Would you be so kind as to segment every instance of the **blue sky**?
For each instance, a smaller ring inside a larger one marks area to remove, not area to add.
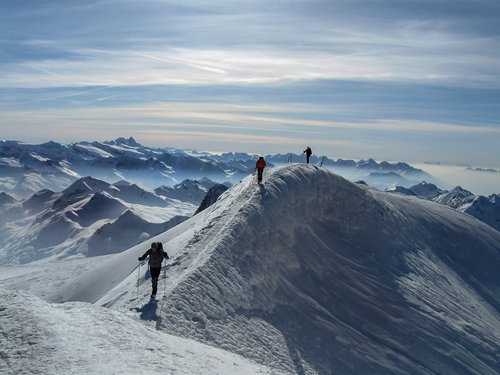
[[[500,1],[425,0],[256,1],[181,1],[145,0],[33,1],[1,1],[0,9],[0,138],[22,140],[27,142],[101,140],[132,136],[142,144],[214,151],[242,151],[259,153],[300,152],[309,144],[317,154],[346,158],[371,158],[394,161],[459,163],[500,168]]]

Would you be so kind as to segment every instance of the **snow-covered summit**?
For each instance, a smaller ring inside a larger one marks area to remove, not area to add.
[[[48,208],[51,200],[56,193],[48,189],[44,189],[37,192],[27,199],[22,203],[24,208],[28,210],[37,211],[41,210],[43,208]]]
[[[109,188],[109,184],[105,182],[95,178],[88,176],[79,179],[72,184],[67,188],[57,194],[57,198],[53,204],[53,210],[59,210],[81,200],[82,199],[97,193],[101,193]]]
[[[473,199],[470,199],[458,208],[461,211],[471,215],[486,223],[499,231],[500,231],[500,199],[499,195],[493,194],[488,197],[480,196],[474,196]]]
[[[98,193],[105,190],[109,187],[109,183],[103,181],[96,178],[89,176],[81,178],[75,182],[66,189],[61,192],[65,195],[68,196],[80,194]]]
[[[122,182],[118,184],[112,184],[107,191],[111,195],[124,200],[131,203],[141,204],[147,206],[166,207],[169,203],[154,193],[135,184],[127,184]]]
[[[85,202],[82,206],[74,210],[68,211],[66,215],[68,216],[71,214],[70,219],[83,227],[87,227],[100,220],[105,219],[115,219],[128,209],[123,203],[106,192],[97,192],[91,196],[89,200]]]
[[[422,181],[422,182],[409,188],[412,191],[418,196],[426,198],[433,198],[443,193],[444,192],[435,185],[435,184],[427,182],[428,181]]]
[[[2,206],[8,204],[16,203],[17,201],[16,199],[12,197],[8,194],[4,192],[0,192],[0,206]]]
[[[124,144],[133,147],[140,147],[142,146],[138,143],[136,141],[133,137],[125,138],[123,137],[119,137],[121,138],[118,138],[113,142],[110,143],[119,144]]]
[[[470,216],[434,202],[378,191],[352,183],[324,169],[306,165],[291,165],[270,170],[262,187],[251,176],[224,193],[214,205],[174,228],[151,239],[162,241],[172,257],[167,267],[164,298],[153,322],[158,330],[203,342],[247,357],[260,363],[288,373],[392,374],[463,373],[495,374],[498,369],[497,355],[500,348],[499,300],[500,233]],[[95,301],[118,310],[129,311],[137,280],[137,257],[145,251],[145,244],[141,244],[115,256],[88,273],[71,281],[72,288],[64,286],[53,294],[52,299]],[[144,299],[150,290],[149,281],[141,278],[140,295]]]
[[[444,204],[457,209],[461,206],[474,200],[475,195],[471,192],[462,188],[463,187],[457,186],[449,191],[445,192],[432,199],[439,203]]]

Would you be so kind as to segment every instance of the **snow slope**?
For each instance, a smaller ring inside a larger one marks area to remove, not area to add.
[[[207,343],[287,373],[304,374],[438,374],[497,374],[500,369],[500,233],[470,216],[434,202],[378,191],[352,183],[324,169],[308,165],[290,165],[271,170],[263,186],[257,186],[252,175],[224,193],[214,205],[174,228],[153,238],[164,243],[171,256],[160,284],[165,295],[154,314],[139,315],[161,331]],[[144,311],[150,283],[143,266],[138,278],[137,259],[147,248],[148,244],[141,244],[102,262],[99,266],[57,288],[49,298],[54,301],[75,300],[93,302],[121,311]],[[139,284],[139,301],[136,296],[137,280]]]
[[[270,370],[237,355],[189,340],[158,332],[144,325],[125,314],[83,303],[50,304],[24,293],[7,291],[0,288],[0,350],[1,356],[0,373],[5,375],[30,374],[138,374],[167,374],[204,375],[208,373],[225,374],[271,374]]]
[[[177,225],[189,217],[183,216],[176,216],[164,223],[150,223],[136,215],[131,211],[127,209],[116,221],[104,225],[95,232],[88,240],[88,249],[87,256],[91,256],[115,253],[128,248],[132,244],[143,242],[148,239],[153,235],[163,232]]]
[[[16,202],[16,200],[14,198],[7,194],[3,192],[1,192],[0,195],[0,206],[4,206],[7,204],[11,204]]]

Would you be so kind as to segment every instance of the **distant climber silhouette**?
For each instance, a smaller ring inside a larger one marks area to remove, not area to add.
[[[309,146],[302,152],[306,154],[306,163],[309,164],[310,156],[312,155],[312,151],[310,147]]]

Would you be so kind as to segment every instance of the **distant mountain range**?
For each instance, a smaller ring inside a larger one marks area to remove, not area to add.
[[[206,178],[200,181],[188,180],[169,188],[163,187],[156,189],[157,193],[122,180],[113,184],[88,176],[77,180],[64,190],[57,192],[48,189],[40,190],[27,199],[17,200],[5,192],[0,193],[0,208],[2,212],[0,219],[0,263],[21,263],[54,256],[65,257],[77,254],[88,256],[102,255],[120,252],[159,233],[163,232],[192,216],[211,187],[217,184]]]
[[[440,189],[434,184],[424,181],[409,188],[405,188],[401,186],[397,186],[386,190],[392,192],[413,196],[434,201],[451,207],[457,210],[468,214],[475,217],[494,228],[500,231],[500,195],[494,194],[487,197],[479,195],[475,195],[471,192],[464,189],[458,186],[449,191]]]
[[[0,192],[0,210],[0,264],[4,262],[22,263],[26,260],[40,259],[52,256],[67,256],[78,254],[89,256],[115,253],[145,240],[172,227],[215,202],[220,194],[235,182],[253,172],[257,156],[244,153],[213,154],[170,149],[149,148],[141,145],[132,138],[121,138],[108,142],[81,142],[65,145],[53,142],[35,145],[14,141],[0,141]],[[500,231],[500,201],[497,195],[487,197],[477,196],[459,187],[449,191],[442,190],[429,181],[434,180],[428,173],[404,163],[377,162],[372,159],[357,161],[313,156],[310,163],[321,165],[351,180],[361,180],[374,187],[436,201],[475,217]],[[304,156],[299,154],[278,154],[265,156],[269,166],[304,162]]]
[[[215,184],[212,180],[205,178],[198,180],[192,180],[188,179],[172,187],[166,186],[162,186],[153,190],[157,195],[179,200],[198,205],[200,204],[209,190]],[[232,185],[227,182],[225,186],[229,187]]]
[[[37,145],[14,141],[0,141],[0,189],[17,199],[24,199],[43,189],[62,191],[80,178],[90,176],[112,184],[121,180],[147,188],[154,189],[161,186],[167,189],[187,179],[200,181],[201,186],[200,196],[203,190],[203,178],[230,185],[249,175],[255,168],[256,155],[244,153],[232,153],[214,154],[166,148],[154,148],[141,145],[132,138],[120,138],[107,142],[80,142],[68,144],[61,144],[52,141]],[[402,185],[408,187],[423,180],[434,181],[433,176],[406,163],[377,162],[373,159],[356,161],[340,159],[335,160],[314,155],[310,158],[312,164],[324,166],[353,181],[362,179],[372,186],[383,189],[391,186]],[[265,155],[269,166],[305,162],[304,154],[289,154]],[[179,189],[180,198],[184,199]]]
[[[19,199],[25,198],[42,189],[62,190],[81,177],[90,176],[112,183],[122,180],[151,188],[155,188],[162,185],[172,186],[188,178],[212,177],[218,181],[224,181],[230,173],[224,169],[225,165],[209,160],[191,156],[185,153],[171,153],[161,149],[145,147],[139,144],[132,138],[126,139],[121,138],[108,142],[79,142],[66,145],[53,142],[35,145],[14,141],[0,141],[0,189]],[[233,174],[239,171],[230,170]]]

